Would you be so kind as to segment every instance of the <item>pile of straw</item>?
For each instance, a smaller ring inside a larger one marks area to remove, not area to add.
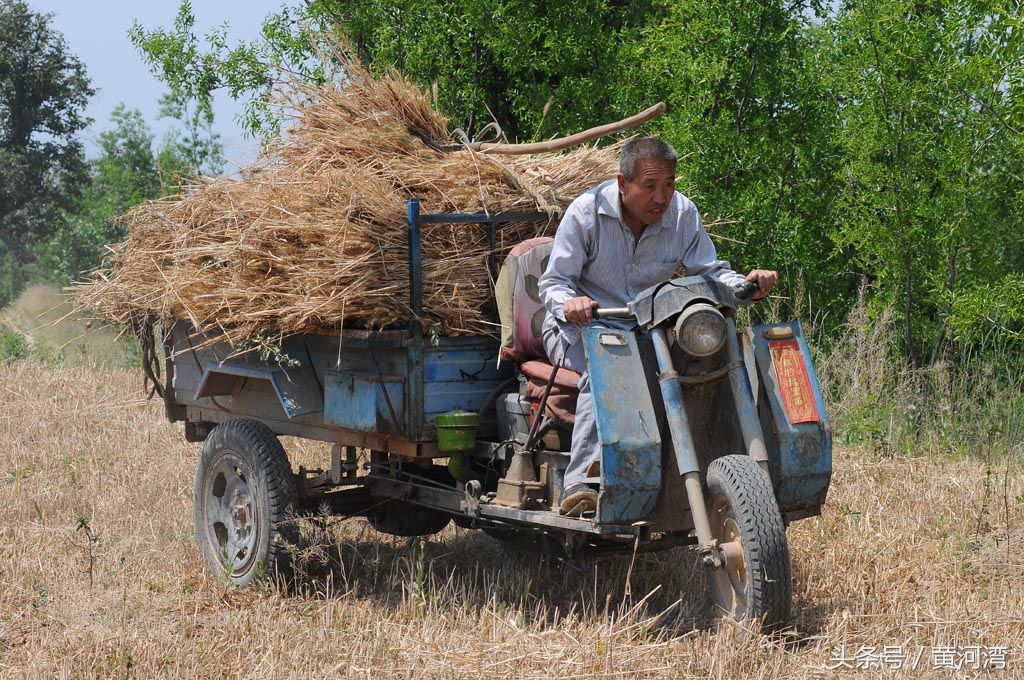
[[[123,217],[128,233],[106,265],[75,290],[79,303],[108,319],[123,323],[146,316],[166,322],[188,318],[199,330],[222,330],[232,344],[267,335],[335,331],[342,327],[375,329],[403,326],[410,317],[408,284],[406,200],[418,196],[424,212],[542,210],[553,215],[584,190],[615,173],[618,147],[583,147],[566,154],[495,157],[467,151],[443,152],[438,146],[449,142],[448,121],[433,109],[428,95],[394,72],[378,77],[352,62],[341,82],[318,87],[296,86],[284,135],[236,179],[207,177],[172,198],[145,203]],[[435,332],[452,335],[494,332],[487,228],[480,225],[423,225],[423,324]],[[553,218],[545,222],[506,225],[499,232],[499,262],[512,246],[529,237],[552,234],[556,225]]]

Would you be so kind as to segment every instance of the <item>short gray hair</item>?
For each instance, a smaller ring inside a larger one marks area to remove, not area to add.
[[[638,161],[651,161],[661,164],[671,165],[674,171],[678,162],[678,155],[672,146],[663,140],[653,137],[643,137],[631,140],[624,146],[620,155],[619,166],[620,173],[628,180],[634,179],[636,171],[636,165]]]

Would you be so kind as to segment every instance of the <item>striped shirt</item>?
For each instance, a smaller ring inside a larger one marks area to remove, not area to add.
[[[544,328],[546,334],[557,328],[568,345],[574,344],[580,338],[580,326],[566,321],[563,307],[568,298],[587,296],[597,302],[599,307],[623,307],[645,289],[670,279],[682,266],[687,276],[708,274],[731,286],[738,286],[746,279],[731,269],[729,263],[718,259],[715,248],[703,227],[699,213],[692,201],[677,191],[658,222],[647,226],[638,241],[622,219],[619,191],[616,180],[610,180],[584,193],[569,206],[558,227],[548,265],[539,282],[540,295],[547,311]],[[610,320],[604,322],[613,327],[632,328],[636,323],[626,319]]]

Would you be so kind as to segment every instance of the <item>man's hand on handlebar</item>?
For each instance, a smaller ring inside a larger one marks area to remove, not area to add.
[[[594,311],[599,304],[587,296],[585,296],[571,298],[565,302],[563,308],[565,319],[570,322],[580,325],[584,325],[594,320]]]
[[[755,269],[746,275],[746,280],[758,284],[758,291],[753,294],[750,298],[752,300],[760,300],[766,297],[778,282],[778,275],[776,271],[770,270]]]

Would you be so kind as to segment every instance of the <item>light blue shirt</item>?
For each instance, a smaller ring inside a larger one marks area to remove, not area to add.
[[[703,227],[699,213],[693,202],[679,192],[675,192],[668,208],[657,223],[648,225],[638,241],[622,219],[620,196],[616,180],[610,180],[584,193],[569,206],[557,229],[549,263],[539,282],[540,295],[547,311],[544,328],[547,333],[558,327],[566,344],[572,345],[580,338],[580,326],[565,321],[564,304],[571,297],[586,296],[596,301],[599,307],[624,307],[639,293],[653,285],[669,280],[682,266],[687,276],[707,274],[735,288],[746,279],[731,269],[729,263],[718,259],[715,248]],[[636,326],[634,321],[608,319],[607,325],[625,328]]]

